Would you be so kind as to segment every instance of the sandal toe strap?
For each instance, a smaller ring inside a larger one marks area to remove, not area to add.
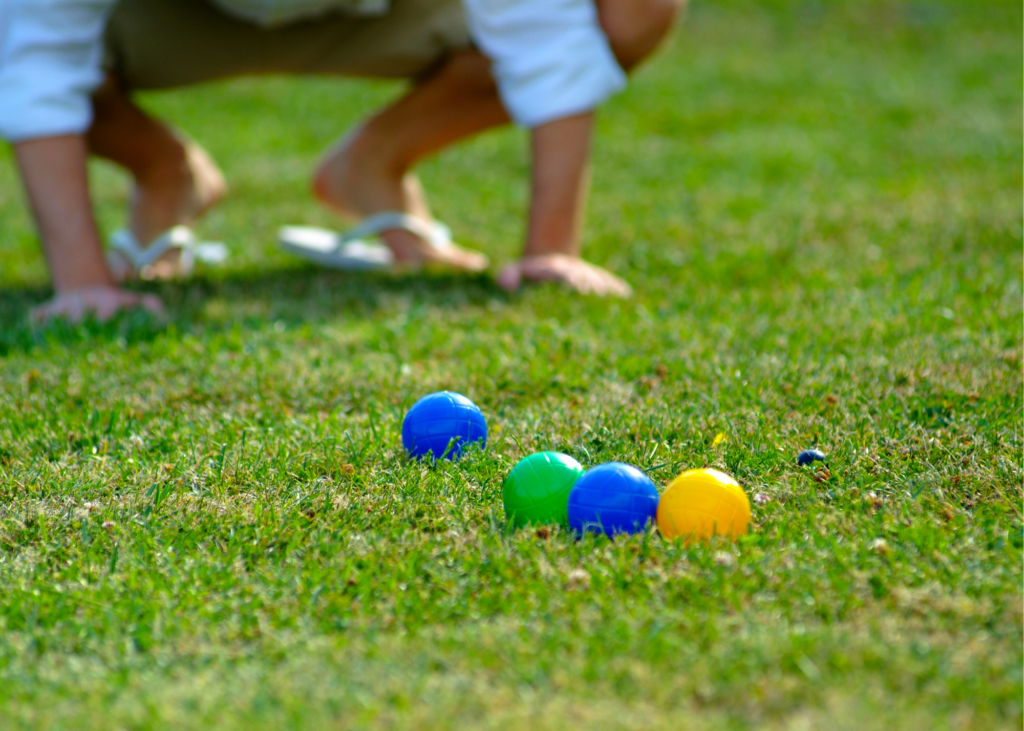
[[[221,263],[227,258],[228,252],[224,244],[217,242],[198,242],[192,230],[186,226],[180,225],[171,228],[158,237],[147,247],[143,248],[130,230],[124,229],[116,231],[110,236],[109,243],[110,249],[118,252],[128,261],[137,273],[154,264],[174,248],[180,250],[179,268],[182,275],[186,276],[190,274],[195,260],[213,264]]]
[[[364,219],[360,224],[340,235],[338,241],[339,246],[350,241],[366,237],[378,236],[385,231],[397,229],[408,231],[422,238],[436,248],[444,248],[452,244],[451,231],[447,226],[438,222],[428,221],[410,214],[394,211],[389,211],[372,215]]]

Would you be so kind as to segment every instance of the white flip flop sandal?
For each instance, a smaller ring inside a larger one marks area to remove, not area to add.
[[[393,253],[386,245],[367,240],[389,230],[399,229],[408,231],[422,238],[436,248],[440,249],[453,245],[449,227],[437,222],[430,222],[403,212],[382,212],[368,217],[355,227],[343,233],[338,233],[324,228],[305,226],[285,226],[278,230],[279,243],[285,250],[308,261],[327,267],[344,270],[383,270],[393,268],[396,262]]]
[[[211,264],[220,264],[228,258],[227,246],[219,242],[199,242],[190,228],[180,225],[173,227],[157,238],[147,247],[143,248],[131,231],[124,229],[114,232],[110,237],[107,258],[108,263],[112,268],[120,269],[120,262],[113,259],[119,256],[132,268],[128,278],[154,279],[152,266],[172,250],[180,250],[175,276],[183,279],[192,275],[196,261]]]

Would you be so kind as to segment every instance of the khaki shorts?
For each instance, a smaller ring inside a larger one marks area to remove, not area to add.
[[[392,0],[391,10],[382,17],[358,17],[338,13],[267,29],[229,15],[204,0],[120,0],[110,18],[105,39],[106,68],[128,89],[157,89],[183,86],[229,77],[263,74],[319,74],[387,78],[412,78],[425,74],[451,52],[472,47],[461,0]]]

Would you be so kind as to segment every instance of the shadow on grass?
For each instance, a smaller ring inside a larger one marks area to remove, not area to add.
[[[498,287],[488,274],[467,275],[444,272],[397,274],[366,272],[341,272],[308,268],[275,270],[244,270],[216,278],[201,276],[182,283],[143,283],[133,288],[159,295],[167,307],[168,316],[162,321],[140,311],[127,312],[103,324],[91,319],[75,326],[59,320],[40,326],[29,321],[29,311],[52,296],[49,288],[29,287],[0,289],[0,356],[42,347],[97,344],[119,341],[136,343],[154,339],[171,327],[180,333],[211,333],[237,326],[259,328],[272,321],[293,325],[343,318],[348,320],[369,318],[386,305],[401,297],[410,307],[425,306],[455,309],[469,305],[481,305],[496,299],[506,301],[509,295]],[[223,303],[223,314],[214,313],[218,303]]]

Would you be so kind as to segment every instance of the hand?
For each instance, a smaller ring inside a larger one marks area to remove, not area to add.
[[[162,302],[154,295],[145,295],[119,289],[112,286],[96,286],[77,289],[58,294],[48,302],[32,310],[30,317],[37,322],[44,322],[57,318],[62,318],[74,323],[79,323],[90,314],[102,322],[125,310],[140,308],[158,317],[162,316],[164,312]]]
[[[547,254],[525,257],[502,270],[497,279],[499,286],[511,292],[519,288],[523,281],[553,281],[562,283],[579,293],[606,296],[627,297],[631,295],[632,291],[628,283],[606,270],[577,257],[563,254]]]

